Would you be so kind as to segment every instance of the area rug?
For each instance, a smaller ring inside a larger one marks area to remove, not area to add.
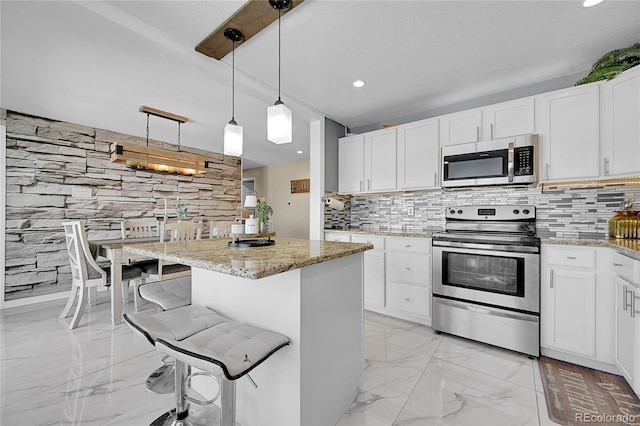
[[[567,426],[574,425],[640,425],[640,401],[623,377],[544,357],[539,357],[539,364],[549,416],[551,420]]]

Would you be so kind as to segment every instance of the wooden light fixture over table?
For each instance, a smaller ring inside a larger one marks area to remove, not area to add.
[[[148,147],[148,129],[147,127],[147,145],[142,145],[123,142],[115,142],[110,146],[111,162],[122,163],[134,170],[151,170],[188,175],[201,174],[206,173],[208,166],[208,162],[206,158],[195,154],[186,153],[179,150],[180,146],[178,144],[178,151],[173,151],[160,148]],[[152,115],[178,122],[179,125],[187,122],[188,118],[157,109],[145,106],[140,106],[139,111],[148,115]]]
[[[242,44],[278,19],[278,11],[273,8],[267,0],[250,0],[231,17],[226,22],[222,24],[196,47],[196,51],[213,58],[220,60],[230,52],[232,48],[224,34],[225,28],[234,28],[242,32],[244,36]],[[305,0],[291,0],[291,6],[286,10],[281,11],[283,16]]]

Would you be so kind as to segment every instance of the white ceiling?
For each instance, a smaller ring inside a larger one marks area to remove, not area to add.
[[[580,0],[532,1],[393,1],[307,0],[282,19],[282,99],[294,112],[294,143],[278,146],[266,141],[266,108],[277,99],[277,21],[236,50],[236,119],[245,132],[244,168],[308,158],[309,146],[309,122],[325,115],[351,128],[380,122],[399,123],[403,118],[467,100],[532,85],[588,70],[603,53],[640,42],[640,1],[607,0],[595,8],[583,9]],[[196,52],[194,47],[241,7],[244,1],[0,1],[1,28],[1,54],[0,105],[4,108],[141,136],[145,134],[145,116],[137,111],[142,104],[187,116],[191,121],[182,127],[182,144],[222,153],[222,129],[231,117],[231,54],[219,62]],[[177,131],[173,123],[151,118],[150,137],[175,143]],[[362,90],[351,87],[356,78],[368,83]]]

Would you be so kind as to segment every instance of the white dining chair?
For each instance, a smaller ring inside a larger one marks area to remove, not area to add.
[[[160,238],[162,223],[154,218],[135,218],[121,221],[121,234],[123,239],[136,238],[151,238],[153,237]],[[143,256],[134,255],[130,255],[127,264],[131,265],[139,265],[145,271],[158,271],[156,264],[159,260]],[[139,293],[139,288],[145,281],[154,279],[148,277],[146,273],[145,275],[130,281],[133,287],[134,297],[134,308],[137,313],[142,303]],[[127,305],[128,301],[129,286],[123,283],[123,304]]]
[[[76,298],[78,295],[78,300],[74,314],[68,329],[73,329],[77,327],[89,298],[89,288],[96,287],[109,287],[107,280],[108,272],[101,268],[97,263],[91,254],[86,237],[83,221],[70,221],[62,223],[65,233],[66,247],[68,252],[71,269],[72,279],[72,286],[70,296],[59,318],[62,319],[68,316]]]
[[[202,224],[188,221],[181,222],[170,222],[165,224],[160,236],[160,242],[183,242],[195,240],[200,240],[202,235]],[[157,265],[157,269],[148,271],[148,275],[149,281],[162,281],[191,275],[191,267],[186,265],[178,264],[162,260],[158,260]]]
[[[229,221],[209,221],[209,238],[231,238],[231,226],[235,224],[237,225],[241,224],[239,222]]]
[[[84,221],[66,221],[62,223],[64,229],[66,245],[70,263],[72,280],[72,286],[69,298],[59,318],[67,318],[77,296],[76,310],[69,326],[70,330],[76,328],[84,312],[86,303],[90,305],[98,288],[102,287],[106,289],[110,286],[110,268],[100,266],[96,261],[90,249],[85,230]],[[130,281],[142,277],[143,273],[142,269],[136,266],[124,266],[122,268],[122,280],[123,286]]]
[[[123,220],[121,223],[121,231],[123,239],[130,238],[142,238],[159,237],[160,234],[161,224],[156,218],[140,218],[138,219],[133,219]]]

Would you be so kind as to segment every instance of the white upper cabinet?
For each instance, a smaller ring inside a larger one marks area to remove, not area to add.
[[[439,120],[435,118],[416,122],[397,127],[397,182],[399,190],[416,189],[426,189],[439,187],[439,168],[440,164],[439,141]]]
[[[342,138],[339,139],[338,189],[339,193],[355,193],[364,191],[364,135],[356,135]]]
[[[512,101],[491,105],[482,109],[482,140],[488,140],[509,137],[517,135],[530,134],[535,133],[535,122],[534,97],[529,97]]]
[[[607,176],[616,176],[636,174],[640,171],[640,65],[619,75],[615,79],[602,83],[603,161],[603,168],[602,175]]]
[[[396,128],[390,128],[367,133],[364,136],[364,160],[365,192],[374,191],[396,190]]]
[[[484,107],[450,114],[440,117],[440,145],[444,146],[502,138],[525,134],[535,133],[535,118],[534,98],[530,97],[491,105]]]
[[[476,142],[481,140],[482,112],[480,108],[446,115],[440,117],[440,146],[444,146],[472,142]]]
[[[599,127],[600,117],[599,92],[600,86],[597,82],[588,85],[578,86],[541,95],[535,98],[535,109],[536,131],[539,135],[539,144],[542,152],[540,173],[543,181],[568,180],[595,178],[599,177],[600,171]]]

